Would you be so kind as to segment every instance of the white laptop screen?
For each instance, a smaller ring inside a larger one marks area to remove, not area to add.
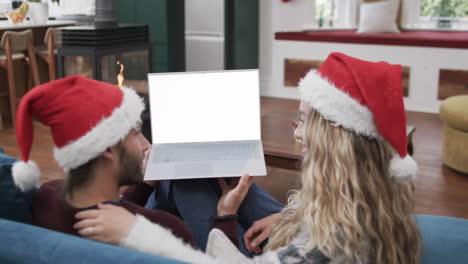
[[[200,72],[157,74],[148,74],[151,112],[152,143],[172,143],[218,141],[245,140],[260,140],[260,106],[258,70],[244,70],[242,71]]]

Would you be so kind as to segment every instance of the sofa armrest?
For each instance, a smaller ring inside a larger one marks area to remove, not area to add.
[[[146,263],[153,264],[159,263],[164,264],[176,264],[181,262],[157,256],[151,255],[125,248],[85,239],[21,223],[0,219],[0,233],[4,242],[0,248],[0,263],[67,263],[71,264],[76,263],[135,263],[142,264]]]
[[[417,215],[416,220],[419,226],[422,235],[423,247],[421,263],[426,264],[453,263],[468,263],[468,220],[459,219],[450,217],[425,215]]]

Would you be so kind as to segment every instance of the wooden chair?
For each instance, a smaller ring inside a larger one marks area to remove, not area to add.
[[[39,46],[35,47],[36,52],[38,56],[44,60],[48,64],[49,68],[49,81],[56,80],[56,61],[57,47],[61,44],[61,39],[60,28],[50,27],[47,31],[44,40],[45,46]]]
[[[28,80],[27,82],[28,86],[31,86],[31,75],[35,86],[40,84],[38,69],[33,43],[33,31],[29,29],[21,32],[5,31],[0,41],[1,52],[0,53],[0,66],[7,70],[8,88],[8,92],[4,92],[0,93],[0,97],[9,97],[10,108],[13,126],[15,126],[15,119],[17,104],[19,100],[16,95],[16,88],[14,66],[14,60],[24,60],[29,67],[29,73],[27,76]]]

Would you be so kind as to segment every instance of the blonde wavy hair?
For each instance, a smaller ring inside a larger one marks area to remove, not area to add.
[[[414,204],[413,194],[415,185],[410,181],[396,180],[389,175],[389,165],[395,151],[387,142],[358,135],[326,120],[317,112],[312,110],[305,123],[307,143],[309,150],[302,164],[302,189],[291,194],[286,208],[273,230],[265,250],[273,250],[288,244],[303,227],[307,231],[312,245],[317,247],[323,254],[332,260],[344,258],[344,262],[353,263],[418,263],[421,250],[421,242],[419,230],[412,215]]]

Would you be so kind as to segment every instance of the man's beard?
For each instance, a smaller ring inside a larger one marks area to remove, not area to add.
[[[120,154],[119,152],[121,162],[120,167],[119,178],[119,186],[132,185],[139,183],[143,181],[143,173],[141,165],[142,161],[139,157],[135,155],[133,156],[128,153],[125,148],[120,148]]]

